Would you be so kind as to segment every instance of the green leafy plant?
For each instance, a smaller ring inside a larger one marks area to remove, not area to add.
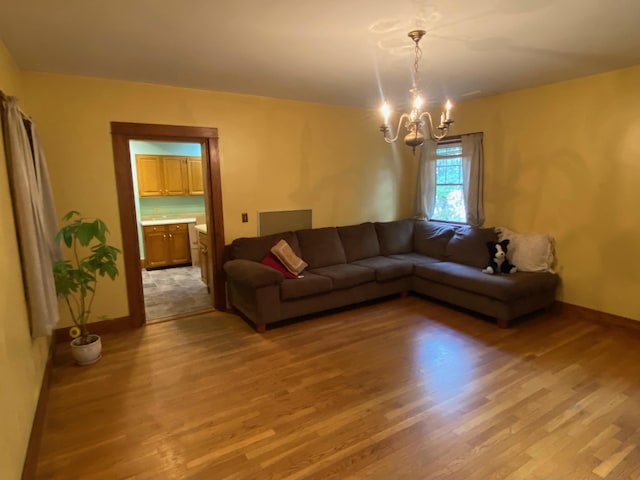
[[[117,277],[119,273],[116,263],[120,250],[107,244],[108,228],[102,220],[83,218],[78,211],[70,211],[63,218],[64,224],[56,235],[56,242],[62,242],[71,252],[72,260],[61,260],[54,262],[53,268],[57,297],[64,298],[76,328],[72,335],[81,337],[81,345],[90,343],[87,325],[91,314],[91,310],[96,291],[98,278],[107,276],[113,280]]]

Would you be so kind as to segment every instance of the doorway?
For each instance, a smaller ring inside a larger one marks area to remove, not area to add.
[[[200,147],[202,166],[202,178],[206,228],[201,237],[208,245],[210,254],[206,255],[204,268],[211,273],[210,302],[216,310],[225,311],[226,307],[224,276],[222,266],[224,255],[224,236],[222,210],[222,200],[218,146],[218,136],[216,128],[160,125],[112,122],[111,127],[117,190],[123,240],[123,250],[130,317],[130,324],[135,327],[144,326],[146,319],[142,273],[140,258],[140,246],[134,189],[135,185],[131,165],[131,141],[197,143]]]
[[[201,145],[197,143],[167,142],[131,140],[129,144],[134,190],[137,229],[141,264],[146,323],[168,320],[191,314],[200,313],[213,309],[209,293],[212,278],[204,275],[207,271],[200,265],[203,254],[200,248],[199,231],[207,232],[204,198]]]

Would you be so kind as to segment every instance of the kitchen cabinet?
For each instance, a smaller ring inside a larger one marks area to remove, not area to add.
[[[208,261],[209,251],[209,244],[207,234],[200,231],[198,232],[199,246],[199,257],[201,272],[201,279],[207,286],[208,290],[210,290],[209,271]]]
[[[202,172],[202,163],[200,157],[193,157],[158,155],[136,155],[136,164],[138,191],[140,197],[177,196],[203,195]]]
[[[136,155],[136,165],[138,189],[140,197],[153,196],[164,196],[164,175],[162,171],[162,164],[159,156],[143,155]]]
[[[162,166],[162,177],[164,188],[164,196],[183,196],[187,193],[186,170],[186,159],[182,157],[161,156],[160,159]]]
[[[202,161],[200,157],[187,157],[187,183],[188,195],[204,195]]]
[[[189,264],[191,260],[190,247],[188,233],[188,224],[184,223],[174,224],[147,226],[143,227],[145,254],[145,260],[146,268],[154,268],[167,266]]]

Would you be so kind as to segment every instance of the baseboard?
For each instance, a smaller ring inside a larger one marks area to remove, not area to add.
[[[99,321],[88,324],[88,328],[91,333],[101,335],[109,333],[114,333],[132,329],[136,327],[132,326],[131,317],[127,316],[113,319]],[[63,343],[71,340],[69,333],[71,326],[57,329],[55,331],[54,339],[55,343]]]
[[[53,355],[55,347],[55,341],[52,337],[50,344],[47,361],[45,367],[38,400],[34,417],[22,472],[22,480],[32,480],[36,478],[37,466],[39,451],[44,425],[45,417],[53,366]]]
[[[565,313],[577,316],[586,320],[610,326],[622,327],[640,332],[640,322],[632,319],[580,306],[559,301],[556,301],[554,307],[559,313]]]

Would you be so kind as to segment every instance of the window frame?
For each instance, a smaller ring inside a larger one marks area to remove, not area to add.
[[[438,161],[447,159],[445,158],[439,158],[437,154],[436,155],[436,178],[434,178],[434,194],[437,200],[437,195],[436,195],[438,186],[459,186],[463,188],[463,183],[445,184],[437,182],[437,175]],[[461,136],[457,136],[447,137],[447,138],[438,142],[436,146],[436,153],[437,151],[438,147],[442,145],[445,146],[448,144],[456,144],[462,147],[461,140]],[[434,217],[429,219],[429,221],[446,224],[459,225],[468,225],[467,221],[459,221],[443,219]],[[462,167],[462,161],[461,163],[461,169]],[[466,207],[465,209],[465,215],[466,213]],[[435,215],[435,209],[434,212]]]

